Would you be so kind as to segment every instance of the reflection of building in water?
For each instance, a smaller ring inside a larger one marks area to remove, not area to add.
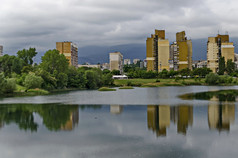
[[[149,129],[156,133],[157,136],[166,136],[166,128],[170,126],[170,106],[166,106],[164,105],[160,106],[156,106],[148,105],[147,108],[147,121],[148,129]]]
[[[193,122],[193,108],[192,106],[188,106],[182,105],[184,106],[172,107],[171,108],[171,121],[174,121],[172,122],[177,123],[177,132],[179,133],[186,134],[187,130],[187,129],[189,125],[192,126]]]
[[[120,114],[123,110],[123,106],[119,105],[110,105],[110,113],[115,114]]]
[[[74,130],[72,129],[76,126],[74,125],[78,125],[79,117],[79,110],[78,109],[74,111],[71,111],[70,114],[70,119],[65,123],[66,124],[61,126],[61,130],[64,130],[69,131]]]
[[[234,123],[235,117],[235,105],[233,104],[229,104],[223,103],[225,104],[220,104],[217,102],[210,102],[208,108],[208,120],[209,128],[212,129],[217,129],[218,131],[222,131],[226,130],[229,131],[230,129],[230,123]]]

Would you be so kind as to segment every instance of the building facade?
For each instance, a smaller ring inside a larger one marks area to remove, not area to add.
[[[139,59],[133,59],[133,64],[136,64],[142,60]]]
[[[173,43],[173,46],[172,46],[174,49],[173,53],[174,67],[175,70],[179,70],[187,68],[192,69],[192,42],[191,40],[187,40],[187,37],[185,35],[185,31],[180,32],[176,33],[176,43]],[[171,52],[170,54],[172,54]]]
[[[146,55],[147,67],[147,71],[156,71],[160,72],[164,69],[169,70],[169,42],[166,38],[165,40],[165,30],[155,30],[155,34],[152,34],[150,38],[147,38],[146,43]]]
[[[130,65],[131,64],[131,60],[129,59],[124,59],[124,65]]]
[[[121,75],[123,72],[123,55],[119,52],[114,52],[109,54],[110,65],[110,69],[111,71],[114,70],[119,70]]]
[[[218,72],[218,68],[219,62],[220,57],[224,57],[225,58],[225,62],[227,62],[228,59],[231,59],[234,63],[234,46],[232,42],[229,42],[229,35],[219,35],[219,34],[215,37],[208,37],[207,48],[207,67],[211,69],[214,73]]]
[[[56,42],[56,49],[61,53],[59,54],[64,54],[65,56],[68,60],[70,65],[77,67],[78,65],[78,46],[75,44],[71,42]]]
[[[0,57],[3,56],[3,46],[0,45]]]

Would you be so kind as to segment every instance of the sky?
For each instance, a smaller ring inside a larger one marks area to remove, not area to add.
[[[80,47],[91,46],[110,46],[124,44],[142,44],[150,34],[154,33],[154,29],[166,29],[166,38],[171,41],[175,40],[175,36],[176,32],[185,30],[188,38],[194,39],[205,38],[209,36],[215,36],[218,32],[221,34],[229,33],[230,37],[238,37],[238,21],[236,18],[238,14],[238,1],[230,0],[147,0],[20,0],[1,0],[0,11],[1,9],[0,20],[0,45],[4,45],[4,53],[13,54],[24,48],[34,47],[39,51],[46,51],[49,49],[54,49],[57,41],[72,41]]]

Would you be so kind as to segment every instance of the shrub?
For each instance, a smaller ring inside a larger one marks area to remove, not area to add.
[[[8,78],[10,79],[6,79],[6,84],[4,86],[4,92],[7,93],[13,93],[14,91],[15,89],[16,91],[16,80],[13,78]]]
[[[41,88],[41,86],[43,82],[43,81],[42,77],[38,76],[37,76],[33,73],[29,73],[25,78],[25,79],[24,83],[23,83],[26,88],[28,89]]]
[[[132,82],[131,81],[127,81],[126,86],[132,86]]]
[[[156,82],[160,82],[160,80],[158,79],[156,79]]]
[[[206,75],[205,82],[206,83],[209,85],[215,85],[219,83],[219,76],[218,75],[213,73],[208,73],[210,74]]]

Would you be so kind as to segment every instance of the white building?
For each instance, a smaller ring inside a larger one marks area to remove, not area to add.
[[[124,65],[130,65],[131,64],[131,60],[129,59],[124,59]]]
[[[141,59],[133,59],[133,64],[137,64],[137,62],[141,61],[139,60]]]
[[[119,52],[114,52],[109,54],[110,65],[110,69],[111,71],[114,70],[119,70],[121,75],[123,72],[123,55]]]

